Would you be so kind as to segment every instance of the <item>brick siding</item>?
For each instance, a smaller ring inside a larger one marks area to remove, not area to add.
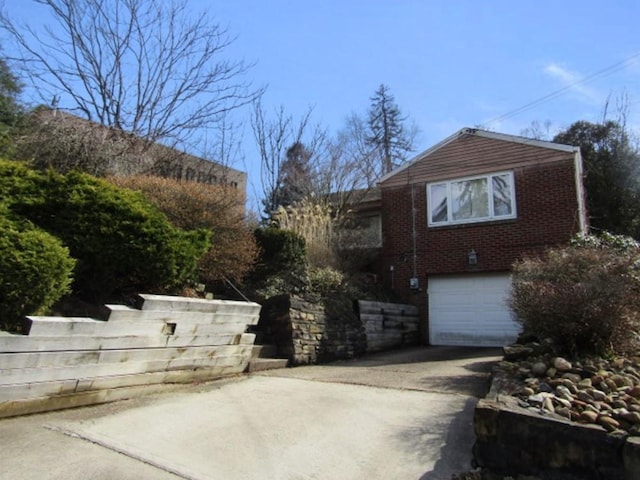
[[[521,166],[513,169],[515,184],[517,219],[449,226],[427,227],[426,181],[398,187],[382,188],[383,249],[380,276],[389,287],[393,283],[394,290],[408,303],[426,304],[425,294],[409,290],[409,278],[417,276],[424,291],[428,275],[473,272],[485,272],[508,271],[513,263],[524,255],[543,251],[546,247],[564,244],[575,234],[580,231],[579,212],[575,182],[575,167],[572,154],[565,160]],[[478,256],[478,263],[474,266],[468,265],[467,254],[474,249]],[[414,214],[415,218],[415,263],[413,231]],[[412,216],[412,188],[415,211]]]

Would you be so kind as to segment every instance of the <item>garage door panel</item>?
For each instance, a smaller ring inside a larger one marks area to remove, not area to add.
[[[506,302],[507,295],[510,287],[510,276],[504,274],[476,274],[455,276],[429,277],[429,328],[430,344],[438,345],[500,346],[512,342],[517,336],[520,328],[513,320]]]

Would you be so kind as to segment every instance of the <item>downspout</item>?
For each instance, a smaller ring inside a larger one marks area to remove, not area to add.
[[[581,236],[587,234],[587,216],[585,202],[585,194],[583,180],[583,166],[581,154],[579,147],[575,147],[574,154],[574,166],[576,189],[578,208],[578,219],[580,232]]]
[[[412,247],[413,267],[412,265],[413,278],[417,278],[417,237],[416,218],[415,195],[415,185],[411,183],[411,197],[412,219]]]

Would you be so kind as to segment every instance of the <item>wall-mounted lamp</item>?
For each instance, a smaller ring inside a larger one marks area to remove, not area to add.
[[[468,254],[468,258],[467,256],[468,261],[468,265],[477,265],[478,261],[478,257],[476,252],[473,248]]]

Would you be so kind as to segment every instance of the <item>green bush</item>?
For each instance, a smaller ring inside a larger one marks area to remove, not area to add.
[[[193,276],[198,260],[208,248],[209,235],[205,230],[184,231],[172,226],[164,215],[139,193],[117,187],[89,175],[75,172],[63,175],[52,172],[41,174],[28,171],[28,180],[15,179],[21,188],[13,189],[8,205],[13,215],[23,217],[57,237],[66,245],[77,262],[75,273],[74,293],[89,301],[99,303],[118,295],[141,291],[161,293],[181,287]],[[0,192],[10,191],[10,176],[24,171],[22,166],[0,164]]]
[[[42,198],[45,193],[43,190],[45,179],[40,173],[32,169],[28,168],[26,164],[19,162],[0,159],[0,204],[7,206],[17,203],[28,201],[29,198]]]
[[[40,230],[25,222],[21,225],[10,221],[4,214],[0,219],[0,329],[17,331],[25,315],[45,313],[59,298],[68,293],[75,261],[69,256],[69,252],[56,238],[45,232]]]
[[[304,238],[292,231],[280,229],[275,227],[268,227],[270,228],[258,229],[255,232],[256,241],[260,251],[257,269],[261,274],[270,275],[274,275],[291,272],[301,272],[306,266],[306,244]]]
[[[320,267],[308,268],[307,275],[310,291],[324,297],[326,297],[345,289],[345,276],[342,272],[330,267],[318,268]]]
[[[637,349],[640,329],[640,249],[635,241],[609,235],[599,237],[588,237],[574,241],[571,245],[565,248],[549,249],[543,257],[523,259],[514,266],[513,284],[509,304],[523,326],[523,333],[533,335],[541,339],[551,339],[561,353],[573,355],[617,353],[627,353]]]
[[[247,278],[247,285],[259,297],[265,298],[286,293],[301,293],[307,287],[306,270],[307,269],[305,239],[294,232],[273,227],[255,229],[254,234],[259,253],[258,259],[252,272]]]

